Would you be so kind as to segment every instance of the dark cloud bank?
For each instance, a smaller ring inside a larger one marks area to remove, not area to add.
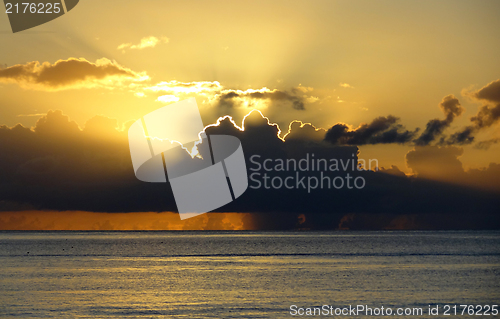
[[[498,142],[498,138],[476,142],[475,134],[499,122],[500,118],[500,80],[496,80],[476,91],[464,93],[472,99],[484,103],[475,115],[470,118],[470,124],[450,134],[445,134],[445,130],[450,127],[454,120],[465,111],[456,97],[452,95],[445,96],[439,105],[445,117],[444,119],[430,119],[421,133],[419,127],[413,131],[407,130],[404,125],[399,123],[399,118],[390,115],[386,117],[379,117],[368,123],[351,130],[346,124],[339,123],[331,127],[326,133],[325,140],[336,145],[355,145],[395,143],[419,146],[436,145],[444,146],[449,145],[465,145],[477,142],[475,147],[485,149]]]
[[[421,135],[405,130],[393,116],[381,117],[351,132],[342,124],[337,124],[325,133],[314,129],[311,125],[291,124],[292,131],[283,142],[277,135],[279,127],[271,124],[256,111],[245,119],[245,131],[239,131],[227,117],[217,126],[207,128],[207,134],[230,134],[238,137],[242,142],[249,174],[258,173],[283,179],[299,173],[302,178],[321,177],[320,171],[256,171],[256,164],[250,160],[251,156],[260,155],[259,163],[270,158],[274,164],[281,159],[296,159],[297,162],[314,154],[315,159],[358,161],[358,148],[353,144],[409,142],[413,139],[421,140],[407,156],[407,163],[416,175],[409,178],[396,167],[379,171],[359,171],[350,164],[340,171],[323,171],[329,178],[362,177],[365,182],[364,188],[338,189],[325,187],[309,190],[302,188],[297,189],[249,188],[239,199],[217,210],[223,212],[252,212],[255,223],[262,229],[494,229],[500,228],[500,164],[493,164],[482,170],[464,171],[459,159],[462,149],[455,146],[426,145],[437,137],[462,111],[460,104],[450,95],[440,104],[446,119],[428,125]],[[11,128],[0,126],[0,206],[5,210],[73,210],[109,212],[175,211],[176,207],[169,184],[141,183],[134,176],[129,153],[126,131],[118,131],[114,120],[99,116],[91,118],[82,130],[60,111],[51,111],[40,119],[32,130],[19,125]],[[488,106],[488,111],[480,110],[484,122],[496,113]],[[250,186],[255,186],[256,182],[250,181]],[[186,153],[186,160],[191,160]]]

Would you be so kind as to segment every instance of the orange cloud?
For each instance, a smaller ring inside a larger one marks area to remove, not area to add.
[[[141,50],[147,48],[152,48],[156,46],[158,44],[162,42],[164,43],[168,43],[169,39],[165,37],[161,37],[159,38],[152,36],[148,36],[150,37],[145,37],[141,39],[139,44],[126,43],[122,44],[117,47],[118,50],[124,50],[121,52],[125,53],[125,49],[136,49]]]
[[[354,87],[347,83],[340,83],[339,85],[344,88],[354,88]]]
[[[0,70],[0,83],[15,83],[24,88],[51,91],[55,91],[76,88],[84,88],[101,87],[111,89],[126,83],[135,82],[141,82],[150,78],[143,72],[136,72],[122,66],[111,60],[104,58],[98,60],[94,63],[90,62],[83,58],[70,58],[66,60],[59,60],[52,64],[48,62],[41,63],[38,61],[34,61],[5,68]]]

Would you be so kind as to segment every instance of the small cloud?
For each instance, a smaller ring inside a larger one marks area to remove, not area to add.
[[[171,95],[188,94],[193,94],[204,95],[208,94],[212,95],[218,93],[223,89],[220,83],[216,81],[212,82],[208,81],[194,82],[180,82],[173,80],[168,82],[163,81],[156,84],[152,86],[146,87],[145,90],[155,92],[162,92],[167,93]]]
[[[475,146],[476,149],[487,150],[494,144],[496,144],[500,142],[500,138],[494,138],[492,139],[478,142]]]
[[[36,113],[32,114],[18,114],[17,117],[37,117],[47,115],[44,113]]]
[[[139,98],[144,97],[147,96],[142,92],[137,92],[133,94],[137,97],[141,97]]]
[[[314,96],[309,96],[311,97],[308,97],[304,100],[308,103],[313,103],[319,100],[319,98]]]
[[[120,44],[117,48],[118,50],[122,50],[123,54],[125,51],[125,49],[136,49],[141,50],[147,48],[152,48],[156,46],[157,44],[162,43],[168,43],[169,39],[165,37],[161,37],[159,38],[152,36],[148,36],[150,37],[145,37],[141,39],[139,44],[126,43]]]
[[[311,87],[306,87],[301,85],[303,84],[298,84],[300,85],[292,89],[293,92],[297,92],[298,91],[304,93],[305,93],[315,90]]]
[[[173,95],[162,95],[164,96],[159,96],[156,100],[156,101],[166,103],[176,102],[179,101],[179,98]]]
[[[295,110],[304,110],[305,96],[296,94],[302,91],[296,88],[292,88],[291,92],[279,90],[277,89],[271,90],[266,87],[257,90],[253,89],[248,89],[244,91],[229,89],[221,90],[220,94],[217,94],[213,100],[214,104],[220,107],[226,107],[230,108],[237,107],[265,108],[272,104],[278,105],[285,103],[290,104]]]
[[[133,45],[130,43],[125,43],[120,45],[116,48],[120,50],[121,49],[129,48],[129,47]]]
[[[349,88],[353,89],[354,87],[347,83],[339,83],[340,86],[344,88]]]

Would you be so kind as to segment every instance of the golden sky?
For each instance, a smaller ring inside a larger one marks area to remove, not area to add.
[[[12,35],[6,14],[0,15],[1,40],[0,63],[4,69],[20,65],[24,75],[12,79],[0,78],[0,124],[34,126],[38,119],[49,110],[61,110],[82,128],[88,120],[98,114],[115,119],[120,126],[167,103],[190,96],[197,97],[205,124],[211,123],[229,111],[238,123],[250,110],[257,108],[285,131],[290,121],[297,119],[327,129],[340,121],[355,128],[380,116],[395,115],[407,129],[424,128],[429,119],[444,118],[438,104],[450,93],[458,98],[465,111],[447,129],[450,133],[466,126],[482,105],[481,101],[464,96],[464,92],[477,90],[500,78],[499,1],[250,1],[103,1],[85,0],[64,16],[35,28]],[[361,157],[379,158],[382,166],[394,164],[409,173],[404,157],[413,145],[361,145]],[[500,146],[494,143],[487,151],[467,145],[461,159],[466,167],[483,167],[500,157]],[[257,92],[272,94],[285,92],[281,99],[243,101],[230,109],[217,108],[214,101],[220,93],[236,92],[244,96]],[[476,141],[496,139],[500,136],[497,124],[478,133]],[[66,61],[66,65],[55,63],[60,60]]]

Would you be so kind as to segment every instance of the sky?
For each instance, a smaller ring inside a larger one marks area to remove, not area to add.
[[[56,126],[45,130],[49,134],[84,133],[96,140],[110,140],[122,146],[124,133],[132,121],[162,106],[190,97],[196,97],[204,125],[214,124],[220,116],[230,115],[240,127],[245,116],[256,109],[272,123],[276,123],[284,138],[293,120],[311,124],[304,127],[318,129],[317,141],[330,146],[359,147],[358,158],[377,158],[381,167],[394,169],[408,175],[471,186],[483,184],[494,190],[498,188],[461,175],[484,172],[500,159],[500,73],[500,40],[499,1],[147,1],[103,1],[85,0],[65,15],[46,24],[13,34],[6,14],[0,14],[0,125],[4,125],[5,132],[20,124],[34,134],[43,134],[45,122]],[[34,152],[26,161],[54,154]],[[435,168],[442,158],[445,167],[455,167],[457,171]],[[27,163],[16,162],[16,169]],[[295,121],[297,134],[301,131]]]

